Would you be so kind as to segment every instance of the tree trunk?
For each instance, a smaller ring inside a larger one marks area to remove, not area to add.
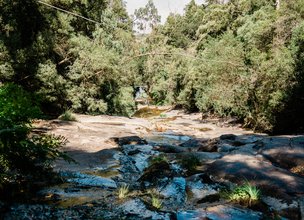
[[[279,10],[280,8],[280,1],[282,0],[276,0],[276,9]]]

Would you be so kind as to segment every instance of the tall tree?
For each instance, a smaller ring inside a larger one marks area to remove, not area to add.
[[[155,5],[154,4],[153,0],[149,0],[145,7],[140,8],[135,10],[134,15],[134,24],[136,28],[137,29],[144,32],[150,29],[153,29],[156,25],[160,23],[161,19],[161,17],[158,13],[158,11]]]

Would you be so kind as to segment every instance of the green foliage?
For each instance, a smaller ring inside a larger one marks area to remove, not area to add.
[[[190,111],[198,110],[202,112],[208,111],[223,116],[237,116],[247,126],[255,129],[269,132],[279,125],[283,126],[288,111],[298,116],[301,108],[295,104],[301,102],[303,91],[303,19],[303,3],[299,0],[282,1],[280,7],[275,6],[276,0],[233,0],[225,2],[216,0],[210,0],[200,6],[193,1],[187,5],[183,15],[171,14],[164,25],[159,25],[160,17],[152,0],[146,6],[135,11],[133,26],[139,30],[153,29],[151,33],[135,36],[132,30],[132,22],[126,11],[125,4],[122,0],[103,1],[92,1],[46,0],[47,3],[95,20],[98,24],[58,11],[32,0],[12,3],[7,0],[0,0],[0,29],[4,31],[0,38],[0,79],[2,83],[13,82],[38,95],[43,109],[57,114],[68,108],[78,113],[123,115],[128,116],[132,115],[136,108],[133,95],[135,86],[146,86],[148,94],[156,105],[180,105]],[[295,125],[299,127],[301,123],[294,116]]]
[[[146,192],[150,195],[151,199],[151,204],[153,208],[157,209],[161,209],[162,207],[162,202],[159,197],[159,192],[155,189],[150,189]]]
[[[158,156],[152,157],[152,159],[150,161],[151,164],[159,163],[165,161],[163,162],[168,162],[168,158],[164,155],[160,155]]]
[[[194,155],[196,154],[194,154],[187,156],[183,157],[180,161],[180,165],[181,164],[183,168],[187,169],[187,171],[192,172],[196,170],[197,166],[201,165],[201,163],[199,159]]]
[[[68,121],[76,121],[76,117],[74,116],[72,111],[70,110],[66,110],[63,114],[59,116],[60,121],[61,120]]]
[[[157,197],[153,196],[151,198],[151,204],[154,208],[159,209],[161,209],[162,205],[162,201]]]
[[[231,201],[235,202],[249,206],[249,207],[258,202],[261,196],[261,192],[257,187],[250,184],[251,183],[246,183],[245,185],[239,186],[235,188],[231,191],[224,193],[224,197],[228,198]]]
[[[116,194],[118,194],[118,198],[120,199],[124,199],[128,196],[129,192],[129,187],[128,185],[124,185],[122,186],[118,189],[118,193]]]
[[[278,117],[282,111],[293,112],[298,115],[296,106],[289,100],[301,98],[302,79],[299,73],[297,65],[301,66],[302,61],[297,62],[297,57],[301,57],[296,51],[301,43],[294,43],[295,30],[299,28],[302,18],[299,1],[291,1],[288,5],[283,2],[279,9],[275,7],[275,1],[233,0],[226,3],[219,1],[210,1],[203,5],[196,5],[194,1],[188,4],[184,16],[171,14],[164,25],[154,30],[145,40],[142,47],[143,51],[148,54],[140,59],[142,81],[147,85],[150,97],[158,104],[178,104],[189,110],[199,110],[203,112],[211,112],[223,116],[236,116],[244,121],[244,125],[258,130],[271,132],[275,126],[281,123],[283,117]]]
[[[140,8],[135,10],[134,14],[135,18],[135,24],[139,30],[144,31],[148,30],[148,28],[151,28],[152,29],[160,22],[161,18],[158,14],[158,11],[153,2],[153,0],[149,0],[145,7]]]
[[[38,117],[40,115],[40,111],[37,105],[38,104],[30,95],[30,94],[25,91],[19,86],[12,84],[2,85],[0,88],[0,125],[3,129],[11,127],[16,126],[16,127],[25,126],[29,123],[31,119]]]
[[[31,120],[39,116],[40,111],[30,94],[25,91],[19,86],[9,84],[0,86],[0,175],[6,177],[1,179],[0,184],[12,181],[17,177],[25,178],[27,176],[37,172],[46,170],[50,168],[53,161],[60,157],[65,159],[69,159],[64,153],[60,151],[60,147],[65,144],[66,140],[62,137],[58,137],[51,135],[39,135],[31,134],[31,129],[30,124]]]

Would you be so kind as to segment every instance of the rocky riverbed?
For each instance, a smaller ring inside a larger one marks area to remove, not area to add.
[[[268,136],[241,129],[233,120],[202,119],[200,114],[186,114],[180,110],[158,109],[157,114],[146,114],[144,118],[130,118],[107,116],[94,116],[76,115],[77,121],[71,122],[56,120],[35,122],[36,130],[65,136],[69,141],[64,149],[77,163],[68,163],[64,161],[57,161],[53,167],[61,176],[64,183],[39,190],[36,199],[27,203],[14,203],[4,209],[2,216],[6,219],[174,219],[182,220],[191,219],[303,219],[304,201],[304,136],[299,135],[289,136]],[[233,200],[226,194],[245,184],[256,187],[259,191],[259,199],[251,204]]]

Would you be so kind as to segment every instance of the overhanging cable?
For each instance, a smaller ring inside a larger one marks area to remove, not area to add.
[[[60,11],[74,16],[77,17],[81,18],[90,22],[92,22],[96,24],[100,24],[101,26],[101,23],[91,19],[83,16],[76,13],[72,12],[66,10],[52,5],[42,1],[38,1],[38,3],[42,4],[49,7]]]

